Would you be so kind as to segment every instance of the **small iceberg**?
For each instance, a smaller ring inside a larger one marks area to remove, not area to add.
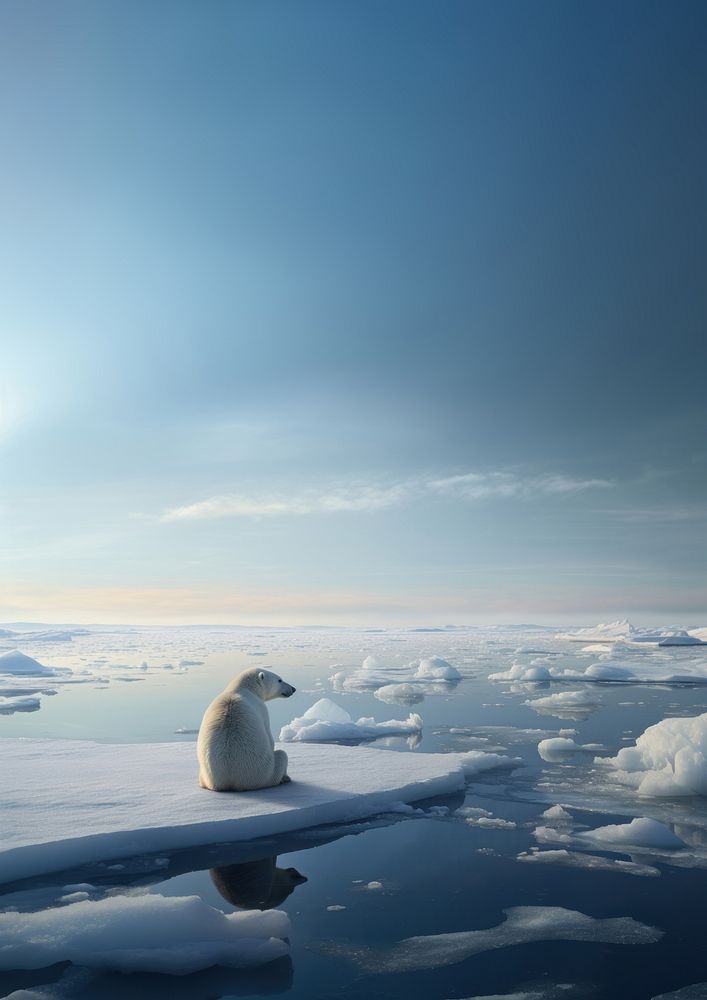
[[[412,712],[406,720],[392,720],[377,722],[372,718],[362,718],[355,722],[347,711],[329,699],[323,698],[318,701],[305,712],[303,716],[294,719],[280,730],[279,739],[283,742],[313,742],[336,741],[358,742],[385,736],[404,736],[422,732],[423,726],[421,715]]]

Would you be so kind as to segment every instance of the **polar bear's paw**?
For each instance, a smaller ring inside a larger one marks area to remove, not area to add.
[[[291,781],[291,779],[289,775],[285,774],[280,780],[280,784],[284,784],[292,782]]]

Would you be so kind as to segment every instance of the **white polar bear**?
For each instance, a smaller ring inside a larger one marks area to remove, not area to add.
[[[197,744],[197,753],[200,769],[199,782],[202,787],[216,791],[243,791],[271,787],[290,780],[287,774],[288,759],[285,751],[275,750],[265,701],[280,697],[289,697],[297,690],[271,671],[250,668],[237,676],[207,708],[200,727]]]

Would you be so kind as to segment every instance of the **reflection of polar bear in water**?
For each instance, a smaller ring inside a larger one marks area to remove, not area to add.
[[[294,890],[297,886],[307,881],[306,877],[302,875],[294,868],[281,869],[276,867],[277,857],[273,856],[253,861],[210,869],[211,880],[221,896],[233,905],[245,909],[256,909],[265,910],[279,906]]]
[[[265,702],[278,697],[290,697],[296,690],[271,671],[250,668],[236,677],[210,705],[205,712],[199,732],[197,750],[200,769],[199,781],[202,787],[217,791],[243,791],[271,787],[290,780],[287,774],[288,757],[284,751],[275,750]]]

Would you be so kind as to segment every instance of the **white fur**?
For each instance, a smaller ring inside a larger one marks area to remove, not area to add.
[[[280,697],[289,697],[296,690],[271,671],[250,668],[236,677],[208,707],[202,720],[197,743],[197,752],[200,769],[199,781],[202,787],[217,791],[243,791],[271,787],[290,780],[287,774],[288,759],[285,751],[275,750],[265,701]]]

